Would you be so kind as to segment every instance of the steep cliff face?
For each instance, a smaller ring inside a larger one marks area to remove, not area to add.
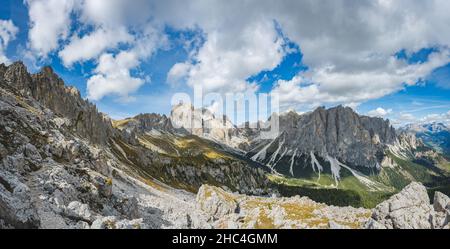
[[[397,136],[394,128],[386,120],[357,115],[351,108],[339,106],[331,109],[318,108],[313,112],[301,115],[292,112],[279,116],[280,134],[275,140],[255,142],[255,148],[248,153],[249,157],[267,164],[273,168],[284,167],[284,173],[293,173],[298,168],[307,166],[313,170],[322,168],[319,158],[323,161],[328,161],[331,165],[335,162],[363,170],[367,168],[378,169],[383,158],[387,145],[395,143]]]
[[[363,206],[372,206],[384,198],[382,193],[391,193],[403,188],[412,181],[419,181],[430,187],[444,186],[449,174],[448,161],[441,155],[427,146],[413,134],[395,130],[387,120],[358,115],[350,108],[339,106],[331,109],[319,108],[312,112],[300,115],[294,112],[289,112],[279,116],[279,136],[272,140],[262,140],[254,135],[250,145],[250,149],[246,156],[271,168],[273,175],[271,179],[282,186],[295,186],[302,189],[324,189],[335,188],[345,191],[355,191],[360,197]]]
[[[139,132],[147,132],[152,130],[156,130],[172,132],[176,130],[173,126],[170,120],[166,115],[162,115],[153,113],[149,114],[140,114],[132,118],[128,118],[123,120],[119,120],[113,121],[113,126],[121,130],[125,130]]]
[[[78,134],[84,137],[89,138],[93,143],[106,144],[108,140],[114,133],[110,119],[98,112],[97,108],[89,102],[81,98],[79,92],[76,88],[65,86],[63,81],[56,75],[50,67],[45,67],[37,74],[29,74],[24,64],[20,62],[15,62],[6,68],[2,77],[5,83],[17,89],[24,94],[32,97],[57,114],[67,118],[65,125],[70,129],[77,131]]]

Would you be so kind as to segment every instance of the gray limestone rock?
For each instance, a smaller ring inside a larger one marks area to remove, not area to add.
[[[90,210],[88,205],[87,204],[83,204],[78,201],[74,201],[70,203],[69,204],[65,211],[66,215],[70,217],[71,218],[83,221],[91,221],[93,217]]]
[[[436,191],[434,197],[433,206],[435,211],[440,212],[445,212],[445,207],[446,209],[447,205],[450,205],[450,198],[444,194],[440,192]]]
[[[200,209],[211,215],[214,218],[218,219],[226,215],[231,214],[236,212],[238,208],[238,204],[230,194],[219,188],[207,185],[202,185],[197,194],[197,198],[196,199]]]
[[[406,187],[400,192],[378,205],[374,210],[372,214],[372,219],[387,228],[404,229],[429,229],[433,227],[431,213],[433,209],[430,202],[426,189],[421,183],[413,182]]]

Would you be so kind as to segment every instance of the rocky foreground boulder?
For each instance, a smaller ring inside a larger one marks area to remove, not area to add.
[[[450,198],[439,192],[435,192],[434,200],[434,204],[430,204],[430,200],[428,196],[426,188],[422,184],[417,182],[413,182],[406,187],[400,192],[380,204],[373,210],[371,218],[365,226],[370,229],[432,229],[449,228],[450,214]]]
[[[371,211],[363,208],[343,207],[328,206],[324,204],[315,202],[308,198],[298,196],[289,198],[281,197],[262,197],[243,195],[235,193],[229,193],[220,188],[207,185],[203,185],[200,189],[197,196],[197,204],[200,209],[208,214],[212,216],[212,223],[215,228],[245,228],[249,229],[296,228],[330,228],[334,229],[353,228],[362,228],[365,223],[370,217]]]
[[[450,198],[439,192],[435,192],[434,204],[431,204],[425,187],[421,183],[413,182],[400,192],[384,202],[380,203],[374,210],[360,208],[328,206],[324,204],[315,202],[306,197],[293,197],[289,198],[279,197],[256,197],[227,192],[220,188],[207,185],[202,186],[197,196],[197,204],[200,209],[210,215],[215,228],[292,228],[367,229],[433,229],[450,228]]]

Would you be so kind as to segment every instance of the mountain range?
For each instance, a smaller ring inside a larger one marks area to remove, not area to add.
[[[422,124],[410,124],[403,127],[401,129],[407,132],[413,133],[419,138],[428,146],[433,148],[441,153],[446,156],[450,155],[450,128],[443,123],[433,122],[434,123]]]
[[[287,197],[303,196],[309,198],[307,204],[346,206],[373,208],[413,182],[422,182],[431,193],[437,190],[448,194],[450,170],[448,159],[448,129],[438,124],[418,129],[411,127],[395,130],[387,120],[359,115],[352,108],[340,106],[328,109],[322,107],[304,114],[289,112],[270,117],[279,119],[279,134],[273,139],[263,139],[261,133],[270,127],[259,126],[253,130],[247,126],[236,126],[225,116],[217,117],[207,109],[195,109],[189,104],[176,105],[169,116],[157,114],[142,114],[122,120],[114,120],[99,112],[93,104],[83,99],[76,88],[66,86],[60,77],[48,66],[35,74],[29,74],[23,63],[17,62],[8,66],[0,64],[0,227],[37,228],[107,228],[113,224],[115,228],[160,227],[192,228],[221,227],[216,223],[219,208],[234,206],[238,199],[247,202],[248,198]],[[196,205],[202,206],[204,200],[215,201],[210,205],[203,205],[202,211],[192,212]],[[352,214],[369,212],[350,209]],[[230,199],[215,196],[242,196]],[[214,212],[209,209],[218,205]],[[327,220],[325,225],[334,224]]]

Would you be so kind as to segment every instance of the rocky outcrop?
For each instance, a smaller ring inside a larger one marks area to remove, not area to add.
[[[40,222],[37,213],[30,199],[30,190],[28,186],[20,181],[16,176],[8,172],[0,172],[0,220],[9,225],[15,228],[39,228]]]
[[[51,67],[44,67],[38,74],[29,74],[25,65],[21,62],[15,62],[6,68],[2,76],[3,80],[6,84],[15,88],[21,93],[32,97],[51,110],[56,114],[67,118],[71,121],[64,124],[70,129],[76,131],[77,133],[95,143],[106,144],[115,131],[112,128],[111,121],[107,117],[100,113],[94,105],[87,101],[82,99],[79,92],[76,88],[65,86],[63,80],[56,75]]]
[[[448,211],[443,208],[449,205],[449,198],[440,192],[436,192],[434,198],[435,204],[431,205],[426,189],[421,183],[413,182],[406,187],[400,192],[387,200],[377,205],[372,214],[370,221],[366,224],[367,228],[374,229],[380,229],[384,228],[391,229],[433,229],[445,227],[448,223]]]
[[[371,168],[375,169],[379,167],[383,158],[385,148],[387,144],[393,144],[396,140],[396,133],[394,128],[390,125],[389,121],[378,118],[367,117],[358,115],[349,107],[338,106],[338,107],[327,109],[321,107],[312,112],[301,115],[291,112],[279,116],[279,137],[271,141],[254,141],[253,149],[247,155],[254,159],[268,164],[276,169],[279,163],[280,166],[288,164],[287,161],[294,159],[306,158],[312,160],[310,156],[312,154],[322,159],[333,158],[340,162],[354,167]],[[294,168],[303,167],[306,165],[298,165],[294,163]],[[306,162],[304,160],[294,160],[297,162]],[[309,161],[305,164],[311,164]]]
[[[173,189],[148,177],[144,178],[134,171],[111,151],[109,145],[103,143],[112,138],[100,133],[91,137],[90,132],[96,132],[96,129],[110,129],[102,127],[101,123],[89,124],[93,120],[86,120],[73,127],[75,115],[70,114],[84,111],[91,112],[92,117],[103,117],[78,97],[73,99],[59,91],[63,89],[62,82],[52,76],[48,69],[44,69],[40,76],[27,76],[21,63],[16,63],[5,69],[7,82],[1,77],[0,84],[0,228],[51,228],[55,229],[74,228],[201,228],[208,227],[205,216],[202,212],[196,212],[192,194],[180,191],[175,193]],[[54,89],[39,93],[45,87],[33,85],[41,80],[40,84],[50,83]],[[66,105],[67,110],[58,109],[57,105]],[[84,133],[85,129],[92,129],[92,131]],[[47,108],[44,103],[55,110]],[[52,96],[51,91],[57,93]]]
[[[450,198],[444,194],[440,192],[435,192],[433,204],[434,210],[438,212],[446,212],[446,209],[448,205],[450,209]]]
[[[362,228],[364,224],[370,217],[370,210],[360,208],[327,206],[327,205],[315,202],[306,197],[300,197],[298,196],[289,198],[277,197],[263,197],[249,196],[231,193],[217,187],[207,185],[203,185],[197,195],[197,199],[198,207],[212,217],[213,222],[215,228],[286,228],[328,228],[335,229]]]
[[[204,108],[196,109],[190,104],[186,104],[180,103],[172,108],[170,119],[174,127],[179,129],[183,129],[191,134],[216,141],[236,149],[242,147],[242,144],[248,143],[248,138],[225,116],[217,116],[208,109]]]
[[[199,190],[197,194],[196,200],[199,207],[201,209],[216,219],[218,219],[226,215],[235,213],[239,212],[237,203],[235,199],[231,194],[226,192],[219,188],[215,188],[208,185],[202,185]]]
[[[92,222],[92,215],[87,204],[83,204],[78,201],[74,201],[69,203],[65,210],[65,215],[73,219],[76,219],[81,220],[87,222]]]
[[[174,132],[175,130],[169,118],[165,115],[161,115],[153,113],[151,114],[140,114],[132,118],[121,120],[113,121],[113,125],[117,128],[124,130],[132,131],[142,133],[148,132],[154,130],[165,131],[170,132]]]
[[[324,204],[315,202],[306,197],[261,197],[242,195],[228,192],[220,188],[207,185],[201,187],[196,199],[199,208],[211,216],[215,228],[303,228],[358,229],[448,229],[450,220],[450,205],[449,198],[440,192],[435,192],[434,205],[431,205],[426,189],[422,184],[415,182],[407,186],[400,192],[371,210],[361,208],[328,206]]]

